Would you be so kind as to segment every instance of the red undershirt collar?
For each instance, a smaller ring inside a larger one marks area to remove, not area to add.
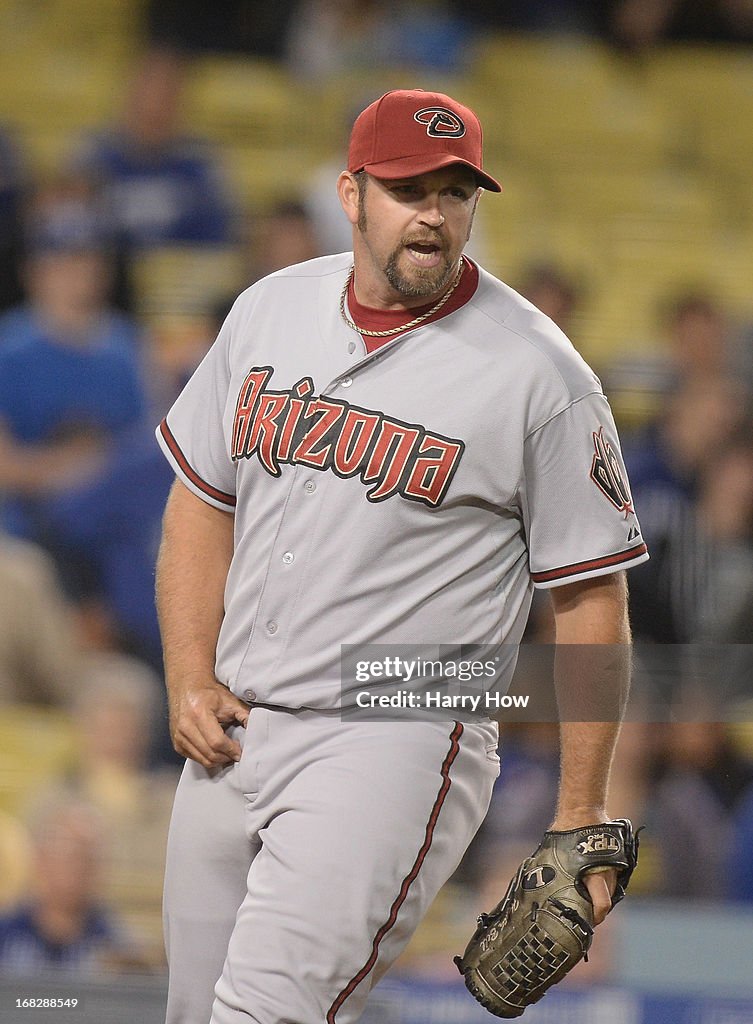
[[[410,310],[377,310],[361,305],[356,298],[353,279],[348,288],[347,300],[351,318],[363,328],[369,330],[388,330],[419,316],[434,305],[435,301]],[[478,268],[468,257],[464,256],[465,267],[460,282],[453,293],[442,308],[433,316],[422,322],[421,327],[435,322],[460,308],[470,300],[478,287],[479,277]],[[368,353],[400,336],[401,332],[397,332],[389,337],[377,338],[361,335]]]

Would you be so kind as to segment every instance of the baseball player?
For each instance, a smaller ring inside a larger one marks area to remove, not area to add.
[[[612,417],[596,377],[550,320],[463,254],[482,189],[500,193],[500,184],[483,170],[481,128],[475,113],[445,94],[393,90],[358,116],[337,193],[353,229],[353,251],[293,266],[259,281],[239,297],[212,348],[158,429],[158,439],[177,476],[166,510],[157,581],[173,743],[188,758],[176,796],[166,866],[165,925],[170,972],[168,1024],[347,1024],[359,1018],[371,987],[399,954],[482,822],[498,770],[496,725],[488,719],[372,721],[340,714],[354,694],[339,668],[342,644],[515,644],[521,639],[534,587],[551,588],[559,644],[628,643],[624,570],[648,557],[631,502]],[[556,827],[567,828],[603,820],[616,723],[562,725],[562,773]],[[588,876],[597,924],[609,909],[613,872]]]

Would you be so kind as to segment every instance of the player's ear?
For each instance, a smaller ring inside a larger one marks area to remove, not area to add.
[[[353,174],[347,171],[343,171],[340,175],[337,182],[337,190],[341,205],[348,219],[353,225],[357,224],[359,217],[359,193],[358,184]]]

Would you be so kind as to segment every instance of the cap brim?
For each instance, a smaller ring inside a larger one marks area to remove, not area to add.
[[[351,169],[356,170],[363,169],[375,177],[387,180],[392,180],[416,176],[427,173],[448,166],[457,164],[467,167],[474,172],[479,186],[489,191],[502,193],[502,186],[493,178],[475,165],[452,154],[428,156],[424,154],[420,156],[405,157],[380,163],[366,164],[363,168]]]

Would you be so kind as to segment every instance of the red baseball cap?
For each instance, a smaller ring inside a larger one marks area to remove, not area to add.
[[[482,170],[482,129],[478,118],[472,110],[444,94],[419,90],[394,90],[385,94],[365,109],[356,119],[351,134],[348,157],[348,170],[353,173],[364,170],[376,177],[389,180],[419,175],[456,163],[466,165],[475,172],[479,186],[491,191],[502,192],[501,184]]]

